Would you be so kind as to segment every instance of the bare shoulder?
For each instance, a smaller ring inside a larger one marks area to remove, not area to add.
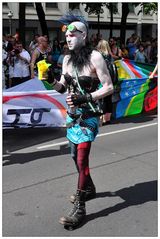
[[[94,66],[102,66],[104,64],[104,60],[102,54],[99,52],[95,50],[93,50],[91,56],[91,61]]]
[[[96,63],[102,62],[103,61],[103,57],[100,52],[99,52],[95,50],[93,50],[91,56],[91,62],[95,64]]]
[[[63,61],[63,62],[68,63],[70,56],[69,55],[65,55]]]
[[[93,50],[91,55],[91,59],[95,60],[94,59],[96,60],[101,59],[103,59],[103,57],[102,57],[101,53],[96,50]]]

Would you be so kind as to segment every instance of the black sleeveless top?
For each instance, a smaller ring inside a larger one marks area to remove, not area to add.
[[[82,89],[84,93],[91,93],[95,91],[99,88],[100,82],[98,78],[95,78],[87,76],[79,76],[78,79],[78,84],[77,81],[73,76],[72,78],[69,74],[65,74],[64,76],[67,83],[68,92],[70,93],[81,94],[82,94],[81,90]],[[95,111],[94,113],[92,109],[91,109],[88,103],[85,103],[79,107],[83,109],[83,112],[87,113],[87,115],[98,116],[100,112],[99,103],[99,101],[95,101],[97,102],[92,102],[92,106],[94,107]],[[78,85],[79,82],[80,87]],[[79,88],[81,87],[81,89]]]
[[[39,55],[36,60],[35,63],[35,71],[38,72],[37,63],[42,60],[47,59],[48,55],[48,52],[47,51],[43,53],[38,49],[40,48],[36,48],[37,52],[38,50]]]
[[[79,76],[78,79],[79,84],[82,89],[85,93],[89,93],[93,92],[97,90],[100,83],[100,82],[98,78],[94,78],[89,76]],[[80,91],[76,78],[72,77],[68,74],[65,74],[64,76],[67,83],[68,88],[69,92],[70,94],[70,92],[75,93],[80,93]]]

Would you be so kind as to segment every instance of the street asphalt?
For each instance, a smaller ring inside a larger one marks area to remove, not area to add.
[[[72,207],[72,205],[67,198],[76,191],[77,179],[78,174],[70,157],[70,152],[67,140],[65,137],[65,129],[54,128],[50,129],[8,129],[3,130],[3,149],[2,188],[3,192],[2,205],[2,236],[5,237],[158,237],[158,218],[157,191],[158,169],[158,121],[156,113],[148,115],[141,115],[115,120],[109,125],[100,127],[99,134],[92,146],[90,158],[90,171],[97,190],[97,197],[87,202],[86,205],[87,214],[85,222],[78,229],[71,231],[67,231],[58,222],[60,217],[66,215]]]

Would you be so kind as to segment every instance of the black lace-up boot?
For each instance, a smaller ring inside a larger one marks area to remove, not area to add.
[[[85,196],[86,192],[81,190],[77,190],[77,192],[75,198],[74,206],[73,208],[67,216],[63,217],[60,218],[59,222],[66,227],[70,227],[73,228],[78,226],[84,219],[86,215],[85,202]]]
[[[86,189],[85,200],[86,201],[90,200],[96,197],[96,189],[94,184],[93,183],[93,182],[89,184]],[[70,196],[69,201],[72,203],[74,203],[76,199],[76,194],[74,194]]]

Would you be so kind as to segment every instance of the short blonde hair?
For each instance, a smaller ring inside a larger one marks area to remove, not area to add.
[[[97,47],[96,48],[99,52],[107,54],[110,54],[111,52],[111,51],[108,41],[102,39],[102,40],[99,41]]]

